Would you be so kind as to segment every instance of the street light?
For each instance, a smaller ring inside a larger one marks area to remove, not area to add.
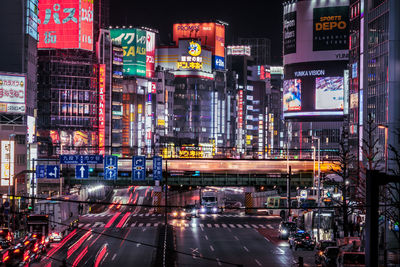
[[[317,140],[318,152],[318,176],[317,191],[318,209],[318,221],[317,236],[318,242],[320,239],[320,202],[321,197],[320,194],[321,185],[320,174],[320,137],[311,136],[314,141],[315,139]]]

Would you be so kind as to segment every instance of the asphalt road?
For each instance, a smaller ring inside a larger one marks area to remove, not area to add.
[[[119,202],[126,203],[151,205],[152,197],[152,188],[146,187],[137,187],[130,189],[122,189],[116,190],[113,199],[116,204],[110,206],[101,214],[86,214],[80,217],[79,227],[64,238],[62,242],[53,244],[47,255],[40,263],[32,265],[49,267],[61,266],[62,260],[66,258],[68,266],[153,266],[157,251],[156,247],[159,233],[159,226],[164,223],[164,215],[154,213],[152,209],[145,207],[135,207],[119,206]],[[169,220],[174,230],[174,247],[176,251],[176,266],[230,266],[234,265],[253,266],[292,266],[293,262],[300,256],[304,257],[306,266],[313,266],[314,251],[292,251],[288,246],[287,241],[277,239],[280,218],[273,216],[248,216],[239,210],[235,210],[216,215],[202,215],[191,220]]]

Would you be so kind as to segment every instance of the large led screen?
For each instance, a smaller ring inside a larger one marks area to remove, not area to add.
[[[296,111],[301,110],[301,80],[299,79],[293,79],[289,80],[285,80],[284,82],[283,91],[283,110],[286,111]]]
[[[83,49],[93,51],[93,0],[39,0],[39,23],[38,27],[39,37],[38,48],[75,49]]]
[[[343,114],[344,100],[344,71],[347,65],[345,61],[332,61],[324,62],[316,61],[312,62],[293,64],[285,66],[283,93],[283,109],[285,118],[292,118],[296,119],[302,117],[306,117],[318,120],[319,117],[324,117],[328,116],[333,119],[340,119]]]
[[[343,110],[343,100],[344,92],[343,88],[344,82],[343,77],[317,77],[315,82],[316,86],[315,85],[316,91],[315,96],[315,106],[316,110],[321,110],[326,109],[333,110],[337,109],[338,110]]]

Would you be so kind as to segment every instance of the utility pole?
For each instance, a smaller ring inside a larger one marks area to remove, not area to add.
[[[166,229],[168,221],[168,213],[167,209],[168,205],[168,199],[167,201],[168,195],[168,160],[166,160],[165,177],[165,210],[164,219],[165,225],[165,229]],[[154,165],[153,168],[154,170]]]
[[[289,220],[291,215],[291,191],[290,193],[291,187],[291,166],[289,166],[289,169],[287,183],[287,195],[288,211],[287,220]]]

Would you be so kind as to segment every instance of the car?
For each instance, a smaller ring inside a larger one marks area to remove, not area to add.
[[[192,217],[191,213],[187,213],[184,209],[179,208],[174,210],[173,210],[171,214],[169,215],[174,219],[185,219],[190,220]]]
[[[299,248],[303,248],[311,250],[313,250],[315,246],[315,243],[312,239],[310,235],[302,230],[300,230],[290,235],[288,240],[290,248],[294,248],[296,250]]]
[[[186,213],[190,213],[192,216],[193,217],[199,217],[199,210],[197,206],[195,205],[186,205],[184,209]]]
[[[282,239],[288,239],[289,235],[297,230],[296,223],[294,222],[282,221],[279,226],[279,238]]]
[[[366,266],[365,261],[365,252],[349,252],[345,251],[341,253],[339,257],[339,266],[342,267],[361,267]]]
[[[326,247],[323,253],[321,258],[321,262],[322,266],[327,267],[337,267],[337,264],[338,256],[340,252],[340,248],[336,246],[331,246],[333,247]]]
[[[0,239],[4,239],[9,241],[12,242],[14,241],[14,236],[12,232],[7,228],[0,228]]]
[[[315,258],[315,263],[317,264],[321,264],[321,262],[322,256],[324,252],[327,247],[333,247],[337,245],[336,242],[337,241],[325,240],[321,240],[321,241],[317,243],[316,247]]]

